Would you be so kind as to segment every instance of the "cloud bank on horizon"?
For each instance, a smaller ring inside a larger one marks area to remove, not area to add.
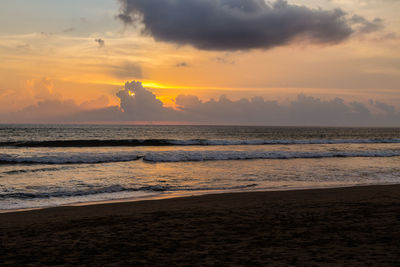
[[[143,33],[150,35],[156,40],[173,43],[180,45],[190,45],[199,49],[210,50],[228,50],[267,49],[288,44],[296,40],[305,40],[313,43],[328,44],[334,44],[339,43],[356,34],[366,34],[381,30],[384,22],[378,18],[371,21],[359,15],[348,16],[344,11],[338,8],[333,10],[313,9],[305,6],[293,5],[284,0],[277,0],[269,4],[262,0],[145,0],[119,0],[121,4],[121,12],[116,17],[126,25],[132,25],[143,27]]]
[[[49,123],[56,122],[93,122],[108,123],[141,122],[208,124],[264,125],[283,126],[296,126],[300,125],[307,126],[398,126],[400,119],[400,111],[394,107],[383,102],[372,100],[368,103],[354,102],[346,103],[343,99],[337,98],[329,100],[325,100],[301,94],[288,105],[281,104],[276,101],[267,101],[258,96],[248,99],[244,98],[234,101],[225,96],[215,100],[202,101],[195,95],[178,95],[175,100],[177,107],[176,109],[165,107],[161,101],[138,81],[132,81],[125,84],[124,88],[116,93],[120,101],[119,106],[112,106],[104,108],[93,108],[99,102],[107,101],[104,96],[94,100],[90,103],[85,103],[78,105],[72,100],[59,100],[55,99],[41,100],[36,105],[32,105],[18,112],[0,117],[3,122],[20,122],[24,123],[43,122]]]

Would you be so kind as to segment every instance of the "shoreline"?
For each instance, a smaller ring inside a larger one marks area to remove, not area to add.
[[[253,190],[240,190],[242,189],[234,190],[212,190],[208,191],[198,190],[178,192],[170,192],[166,193],[162,192],[154,195],[149,193],[149,196],[142,196],[125,198],[117,199],[103,200],[82,202],[75,202],[52,206],[36,207],[13,209],[0,209],[0,214],[20,212],[34,211],[35,210],[50,209],[62,207],[71,207],[90,206],[107,204],[120,203],[126,203],[158,200],[173,199],[178,198],[197,197],[207,195],[215,195],[224,194],[241,193],[264,192],[278,192],[293,191],[316,190],[347,188],[359,187],[380,186],[400,185],[400,183],[389,183],[385,184],[382,183],[378,184],[361,184],[339,185],[333,186],[311,187],[298,187],[276,188],[264,188]]]
[[[261,265],[269,264],[314,265],[330,264],[335,265],[396,265],[400,251],[400,185],[372,185],[340,188],[282,191],[252,192],[214,194],[188,197],[79,206],[68,206],[0,214],[0,261],[6,265],[124,265],[128,264],[145,265]]]

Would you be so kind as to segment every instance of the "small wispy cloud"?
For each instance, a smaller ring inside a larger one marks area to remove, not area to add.
[[[182,67],[187,67],[190,65],[186,62],[179,62],[175,64],[175,67],[179,67],[177,68]]]
[[[74,27],[68,27],[70,28],[66,28],[61,31],[64,33],[68,33],[73,32],[77,29]]]
[[[121,79],[138,79],[142,78],[142,71],[141,66],[137,64],[132,62],[127,62],[117,65],[112,65],[111,68],[111,74],[115,77]]]
[[[99,48],[101,48],[105,47],[105,41],[103,39],[99,38],[95,39],[94,41],[98,44]]]

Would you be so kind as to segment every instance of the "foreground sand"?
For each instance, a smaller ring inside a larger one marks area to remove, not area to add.
[[[298,191],[238,193],[139,202],[107,204],[77,207],[64,207],[16,213],[0,214],[0,265],[128,265],[252,265],[265,264],[324,265],[395,265],[400,263],[400,185]]]

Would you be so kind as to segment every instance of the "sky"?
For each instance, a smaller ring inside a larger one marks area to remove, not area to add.
[[[0,123],[116,123],[283,125],[328,126],[400,126],[400,11],[400,0],[146,0],[1,0],[0,5]]]

